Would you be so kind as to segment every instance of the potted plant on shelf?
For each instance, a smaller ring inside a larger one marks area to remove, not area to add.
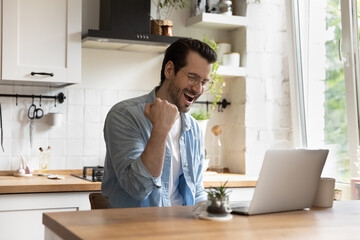
[[[233,15],[242,16],[246,16],[247,14],[247,5],[250,3],[260,3],[260,0],[232,0],[232,5]]]
[[[182,9],[187,7],[190,0],[152,0],[152,3],[155,4],[156,8],[156,19],[152,18],[151,23],[151,34],[157,35],[161,35],[172,36],[172,31],[173,23],[169,18],[173,10],[177,10]]]
[[[208,191],[207,189],[208,197],[208,206],[206,210],[208,213],[212,215],[221,217],[226,216],[231,213],[231,209],[229,203],[229,195],[230,191],[226,188],[226,185],[228,181],[218,187],[211,187]]]
[[[219,68],[219,64],[217,60],[212,66],[211,73],[210,75],[212,83],[210,88],[210,92],[213,96],[214,94],[214,99],[212,103],[211,109],[214,109],[217,103],[221,98],[223,92],[223,88],[226,84],[222,76],[217,73],[217,72]],[[215,51],[217,50],[217,45],[215,41],[213,40],[209,40],[205,35],[203,38],[203,42],[207,44]]]

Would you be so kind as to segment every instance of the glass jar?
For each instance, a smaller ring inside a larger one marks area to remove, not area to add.
[[[215,125],[211,130],[213,134],[212,136],[211,149],[209,149],[209,156],[211,163],[211,171],[215,171],[219,173],[224,172],[224,165],[222,156],[222,152],[221,133],[222,131],[219,125]]]
[[[219,10],[221,14],[228,15],[232,15],[232,1],[226,0],[220,0],[218,4]]]
[[[208,213],[214,216],[222,217],[227,215],[231,213],[232,210],[231,209],[228,196],[224,196],[215,198],[208,197],[208,206],[206,210]]]
[[[45,151],[41,148],[40,147],[39,162],[39,174],[47,174],[49,173],[50,163],[50,145]]]

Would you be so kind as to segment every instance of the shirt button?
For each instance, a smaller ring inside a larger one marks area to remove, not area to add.
[[[187,167],[189,165],[186,163],[184,163],[184,167]]]

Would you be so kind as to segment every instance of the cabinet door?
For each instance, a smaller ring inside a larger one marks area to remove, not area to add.
[[[81,76],[81,0],[3,0],[2,19],[3,23],[2,36],[2,79],[7,80],[35,81],[40,82],[56,82],[75,83],[80,82]],[[46,73],[54,75],[33,75],[30,73]]]

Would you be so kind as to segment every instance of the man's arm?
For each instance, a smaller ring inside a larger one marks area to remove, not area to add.
[[[156,177],[160,176],[163,168],[164,158],[165,157],[166,141],[168,134],[172,127],[176,119],[179,115],[178,110],[176,106],[170,103],[165,100],[161,100],[158,98],[156,98],[153,104],[147,104],[144,111],[145,116],[149,119],[153,126],[149,140],[147,143],[144,151],[141,155],[141,159],[144,165],[152,176]]]
[[[168,107],[166,103],[158,100],[153,103],[145,107],[145,112],[153,126],[149,139],[146,143],[147,136],[144,136],[145,132],[141,133],[143,131],[138,127],[148,125],[146,118],[136,120],[126,111],[115,111],[108,114],[105,124],[104,131],[104,135],[106,143],[107,153],[112,161],[107,163],[112,165],[119,183],[122,188],[132,197],[141,201],[145,199],[154,189],[161,186],[161,181],[160,177],[164,159],[168,130],[161,126],[166,126],[165,121],[164,113],[159,113],[158,108],[165,112]],[[160,116],[163,122],[157,120]],[[154,169],[159,172],[154,173]],[[168,124],[171,125],[171,120]]]

